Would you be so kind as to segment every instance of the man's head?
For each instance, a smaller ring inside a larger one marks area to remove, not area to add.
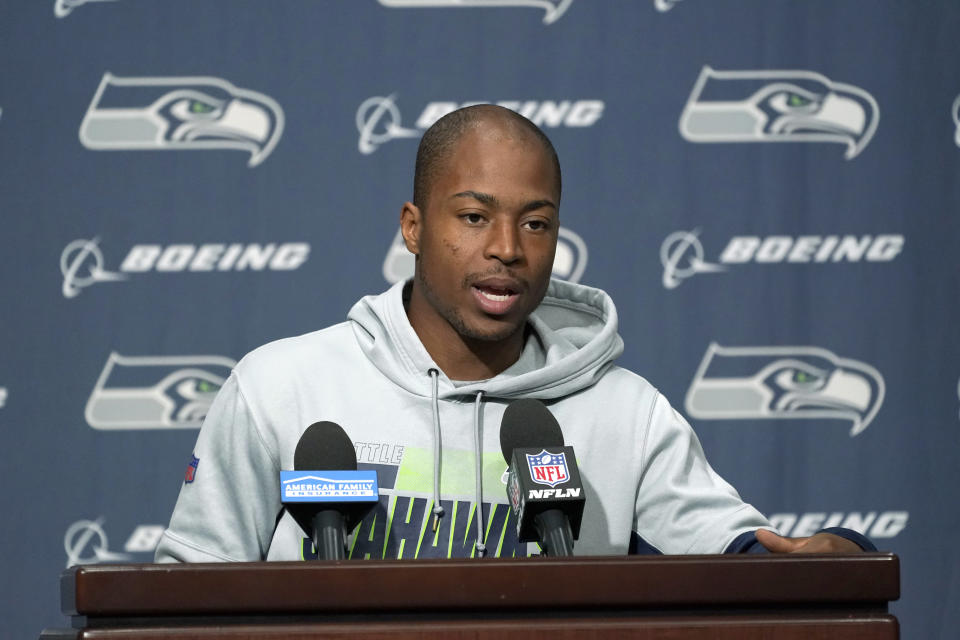
[[[454,332],[465,340],[492,344],[520,336],[528,315],[540,304],[550,280],[559,226],[560,168],[553,146],[536,126],[515,112],[491,105],[478,105],[450,113],[428,129],[418,150],[413,203],[405,203],[400,223],[407,248],[418,257],[410,313],[415,330],[452,336]]]
[[[452,149],[469,128],[478,126],[482,122],[492,120],[513,128],[521,135],[527,134],[540,143],[552,162],[556,180],[557,203],[558,205],[562,188],[561,169],[557,154],[550,140],[539,127],[525,117],[511,110],[498,106],[485,104],[458,109],[438,119],[425,133],[420,142],[416,158],[412,201],[422,212],[425,208],[432,181],[442,169]]]

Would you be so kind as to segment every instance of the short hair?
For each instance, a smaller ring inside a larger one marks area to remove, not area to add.
[[[474,125],[482,121],[501,119],[524,132],[532,135],[540,143],[550,159],[554,168],[558,198],[562,190],[561,169],[557,153],[551,141],[539,127],[527,118],[512,110],[492,104],[482,104],[465,107],[454,111],[438,119],[424,134],[420,142],[416,156],[413,195],[413,204],[424,212],[428,194],[433,182],[440,170],[443,163],[449,156],[463,135]]]

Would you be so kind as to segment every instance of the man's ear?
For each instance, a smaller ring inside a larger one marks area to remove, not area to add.
[[[420,234],[422,230],[422,213],[420,209],[410,202],[405,202],[401,210],[400,229],[407,249],[414,255],[419,255]]]

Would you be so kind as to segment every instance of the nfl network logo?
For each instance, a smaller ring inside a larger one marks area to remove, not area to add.
[[[543,450],[538,454],[525,454],[531,478],[536,483],[554,487],[569,480],[569,474],[564,452],[554,454]]]

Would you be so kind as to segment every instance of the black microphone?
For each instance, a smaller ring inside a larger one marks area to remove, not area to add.
[[[537,541],[546,555],[558,557],[573,555],[573,543],[579,536],[585,500],[583,488],[572,447],[565,446],[561,429],[553,415],[542,402],[534,399],[521,399],[510,404],[504,412],[500,432],[501,449],[509,468],[507,491],[511,506],[517,518],[517,535],[520,542]]]
[[[375,472],[357,471],[356,449],[346,432],[336,423],[324,421],[312,424],[305,430],[296,447],[294,457],[294,472],[282,472],[283,500],[288,510],[302,529],[311,536],[319,560],[345,560],[347,535],[377,502],[378,496]]]

